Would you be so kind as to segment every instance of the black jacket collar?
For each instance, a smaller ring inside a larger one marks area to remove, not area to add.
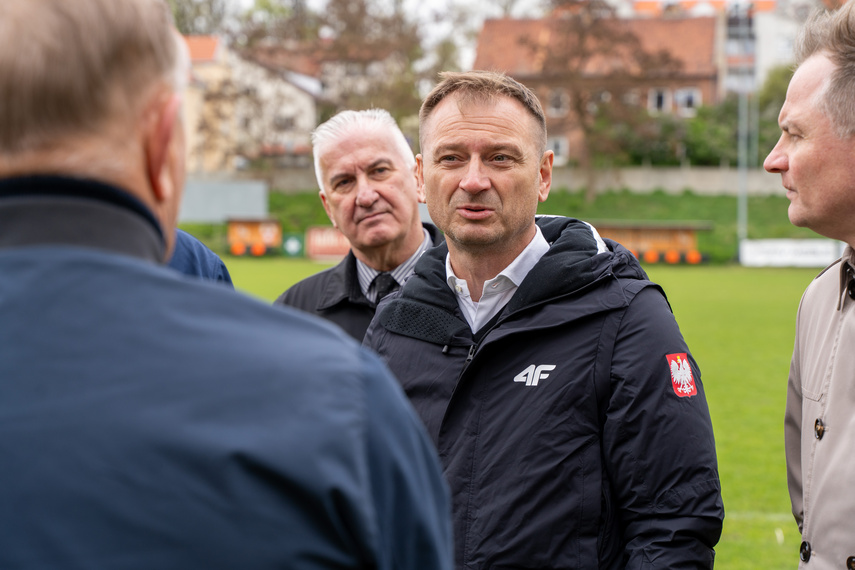
[[[543,303],[581,291],[608,277],[620,277],[634,279],[646,279],[646,275],[632,254],[622,246],[610,240],[604,240],[607,250],[601,251],[592,228],[588,224],[572,218],[551,216],[537,218],[537,223],[550,246],[549,250],[532,269],[500,315],[500,319],[527,307]],[[447,245],[444,243],[426,253],[416,266],[414,276],[402,287],[401,294],[381,307],[379,321],[382,326],[393,332],[439,344],[453,344],[458,341],[468,342],[471,336],[469,326],[460,314],[456,297],[446,283],[446,265]],[[599,300],[583,310],[601,310],[607,302]],[[621,303],[621,299],[614,299],[614,303]]]
[[[373,306],[363,294],[358,279],[356,263],[356,258],[351,249],[341,263],[331,269],[332,275],[325,289],[321,294],[318,304],[318,310],[325,310],[345,301],[355,304]],[[440,244],[444,245],[444,237],[434,225],[427,223],[423,223],[423,227],[427,230],[434,245],[434,250]],[[424,255],[428,254],[431,250],[430,248]]]

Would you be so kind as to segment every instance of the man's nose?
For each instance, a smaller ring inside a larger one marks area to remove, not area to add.
[[[781,144],[780,140],[766,158],[763,164],[765,170],[771,173],[781,173],[788,170],[788,159],[785,153],[780,150]]]
[[[474,193],[490,189],[491,187],[491,182],[484,166],[479,158],[475,157],[470,159],[459,185],[461,189],[471,193]]]
[[[356,205],[365,208],[371,207],[377,200],[379,195],[371,181],[364,177],[357,177],[357,186]]]

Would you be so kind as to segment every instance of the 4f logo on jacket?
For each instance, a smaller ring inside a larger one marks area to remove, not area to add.
[[[666,358],[669,365],[674,392],[680,397],[690,397],[697,394],[696,388],[691,368],[686,353],[666,354]]]
[[[514,377],[514,382],[525,383],[526,386],[537,386],[539,381],[539,380],[547,378],[549,376],[548,372],[555,369],[557,365],[540,365],[536,366],[534,364],[530,365],[520,373]]]

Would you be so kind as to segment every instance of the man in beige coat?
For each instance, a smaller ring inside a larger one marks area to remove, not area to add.
[[[791,222],[848,244],[842,258],[823,271],[807,288],[798,310],[795,346],[790,369],[785,431],[789,489],[793,512],[802,535],[799,567],[813,569],[855,569],[855,495],[852,488],[855,477],[855,275],[855,71],[855,8],[851,1],[835,13],[816,13],[805,26],[796,47],[798,68],[791,81],[779,119],[782,136],[763,164],[767,171],[780,174],[790,202],[788,213]]]

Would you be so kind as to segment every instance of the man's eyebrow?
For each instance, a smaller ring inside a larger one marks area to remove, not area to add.
[[[333,175],[329,179],[329,183],[332,185],[341,180],[348,178],[352,176],[350,173],[341,173]]]
[[[493,144],[488,144],[483,147],[483,152],[507,152],[522,155],[523,151],[522,147],[514,143],[508,142],[501,142]],[[447,143],[443,143],[436,146],[434,152],[452,151],[466,148],[468,146],[464,143],[456,142],[449,142]]]
[[[378,167],[382,165],[387,165],[391,167],[394,162],[389,158],[381,157],[368,164],[365,168],[366,171],[369,171]],[[353,174],[349,172],[341,172],[343,173],[336,174],[330,177],[329,180],[330,184],[333,184],[338,181],[344,179],[349,178],[353,176]]]
[[[371,163],[366,167],[366,170],[370,170],[378,167],[382,165],[387,165],[391,166],[393,161],[388,158],[384,157],[377,159]]]

